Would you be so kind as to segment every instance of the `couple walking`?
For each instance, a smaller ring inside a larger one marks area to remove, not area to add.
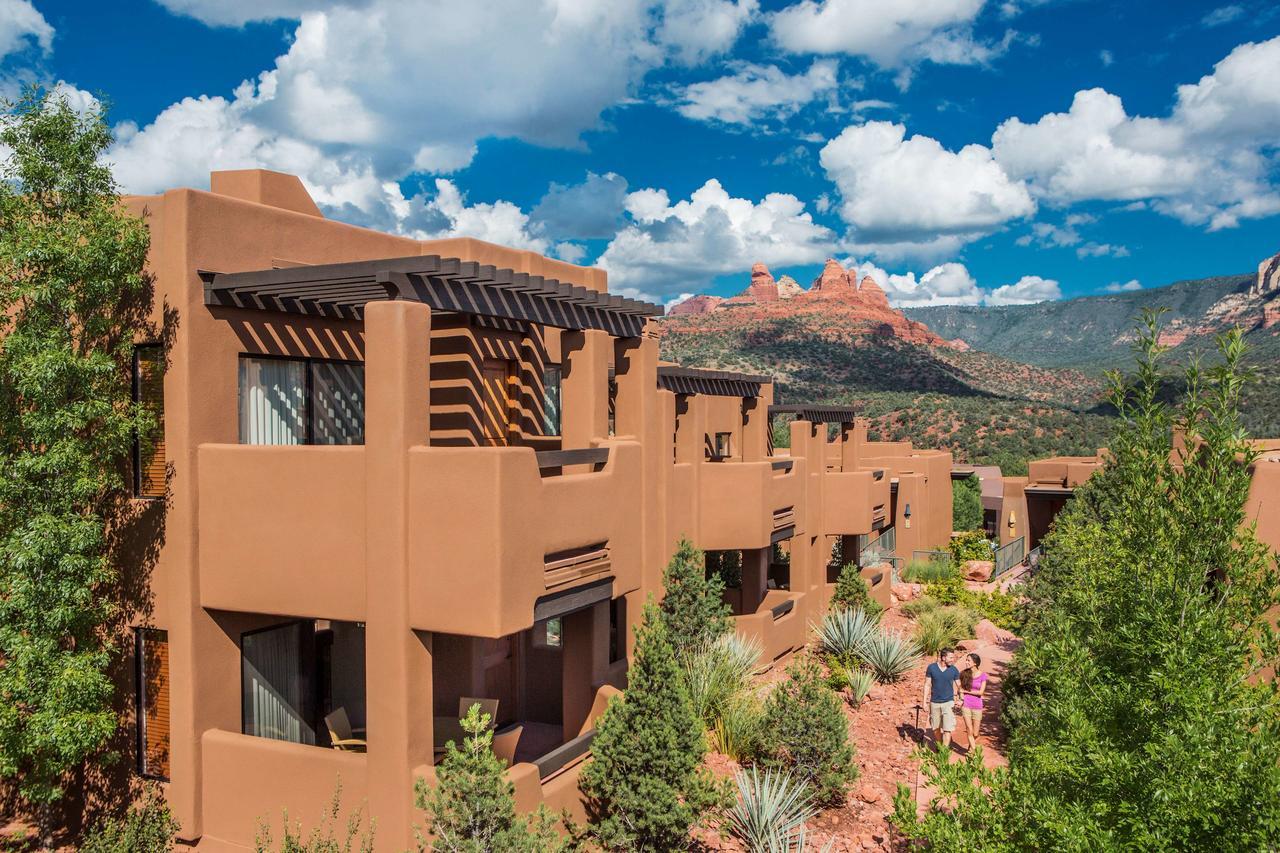
[[[965,726],[969,749],[975,745],[979,733],[984,706],[983,699],[988,677],[981,669],[981,658],[975,654],[967,654],[963,669],[956,667],[956,655],[952,649],[942,649],[939,654],[939,660],[930,664],[926,670],[925,699],[929,707],[929,726],[933,731],[935,747],[949,749],[956,724],[957,686],[961,697],[959,707]]]

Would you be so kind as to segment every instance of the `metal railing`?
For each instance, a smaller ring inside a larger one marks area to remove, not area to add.
[[[888,528],[877,537],[866,544],[859,550],[858,566],[864,568],[882,563],[889,563],[892,568],[892,575],[894,583],[899,581],[903,560],[895,555],[896,545],[896,528]]]
[[[913,550],[911,559],[913,563],[917,562],[940,563],[938,564],[950,565],[954,559],[949,551],[933,550]]]
[[[1023,563],[1031,570],[1035,570],[1038,566],[1043,557],[1044,553],[1042,545],[1037,545],[1024,558]]]
[[[991,577],[994,579],[1015,566],[1022,564],[1025,556],[1025,540],[1022,536],[996,549],[994,570]]]

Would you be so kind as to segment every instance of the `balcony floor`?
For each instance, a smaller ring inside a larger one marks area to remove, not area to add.
[[[563,730],[561,726],[537,722],[522,722],[524,728],[520,736],[515,755],[515,763],[532,762],[562,745],[563,741]]]

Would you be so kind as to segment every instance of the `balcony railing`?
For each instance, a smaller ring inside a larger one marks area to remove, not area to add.
[[[1022,536],[997,549],[994,556],[994,568],[991,578],[995,579],[1014,567],[1023,563],[1025,552],[1025,540]]]

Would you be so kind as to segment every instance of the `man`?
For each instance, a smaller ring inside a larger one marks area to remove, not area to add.
[[[960,678],[959,669],[954,665],[955,655],[951,649],[944,649],[939,652],[939,662],[933,662],[926,668],[925,699],[929,707],[929,725],[933,731],[935,748],[944,747],[949,750],[956,721],[954,706],[956,697],[956,685]]]

